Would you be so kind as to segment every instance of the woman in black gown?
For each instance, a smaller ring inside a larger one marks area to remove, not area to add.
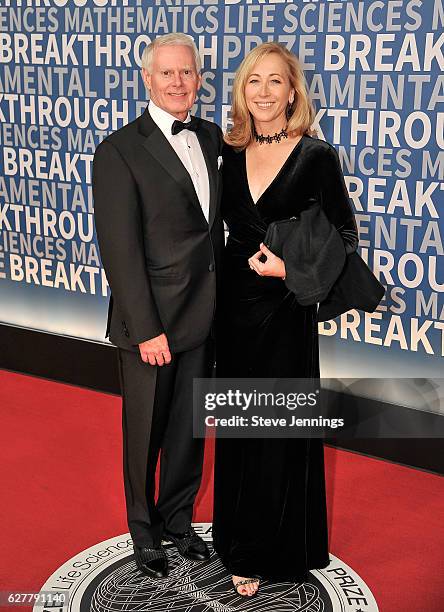
[[[229,229],[218,305],[217,372],[218,377],[272,377],[319,378],[317,306],[301,307],[285,284],[285,262],[271,253],[262,244],[269,223],[296,215],[309,205],[309,198],[321,198],[323,210],[342,235],[347,253],[357,248],[356,227],[337,153],[333,146],[308,134],[315,115],[306,91],[305,80],[296,57],[277,43],[265,43],[252,51],[243,61],[236,75],[233,88],[233,127],[227,137],[223,157],[223,215]],[[214,548],[233,577],[235,588],[240,595],[252,595],[258,590],[259,578],[293,582],[304,581],[310,569],[326,567],[329,563],[323,446],[322,439],[216,439],[213,535]],[[263,143],[261,136],[271,136]]]

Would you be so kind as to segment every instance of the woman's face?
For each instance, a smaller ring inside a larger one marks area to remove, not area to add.
[[[289,79],[287,66],[284,60],[276,53],[271,53],[262,59],[255,65],[247,79],[245,89],[245,95],[247,106],[254,119],[261,124],[271,122],[281,123],[280,129],[286,125],[286,110],[288,103],[292,103],[294,99],[294,90],[291,85]]]

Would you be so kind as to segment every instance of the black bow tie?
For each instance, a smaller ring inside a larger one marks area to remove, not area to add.
[[[196,132],[199,126],[199,119],[196,117],[192,117],[190,121],[185,123],[178,120],[175,120],[172,125],[171,131],[173,136],[179,133],[184,129],[187,129]]]

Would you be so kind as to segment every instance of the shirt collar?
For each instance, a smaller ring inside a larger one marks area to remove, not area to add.
[[[149,101],[148,110],[150,115],[153,120],[161,130],[167,139],[170,140],[173,136],[171,132],[172,126],[177,117],[175,117],[155,104],[152,100]],[[188,114],[184,122],[184,123],[188,123],[191,119],[189,111]]]

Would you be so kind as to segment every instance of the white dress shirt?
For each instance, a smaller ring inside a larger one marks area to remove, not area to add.
[[[198,138],[195,132],[184,128],[180,133],[173,135],[171,132],[172,125],[176,118],[164,110],[160,108],[150,99],[148,110],[151,117],[164,134],[188,172],[191,178],[199,201],[204,215],[207,221],[209,220],[209,202],[210,196],[208,171]],[[189,113],[184,122],[189,122],[191,119]]]

